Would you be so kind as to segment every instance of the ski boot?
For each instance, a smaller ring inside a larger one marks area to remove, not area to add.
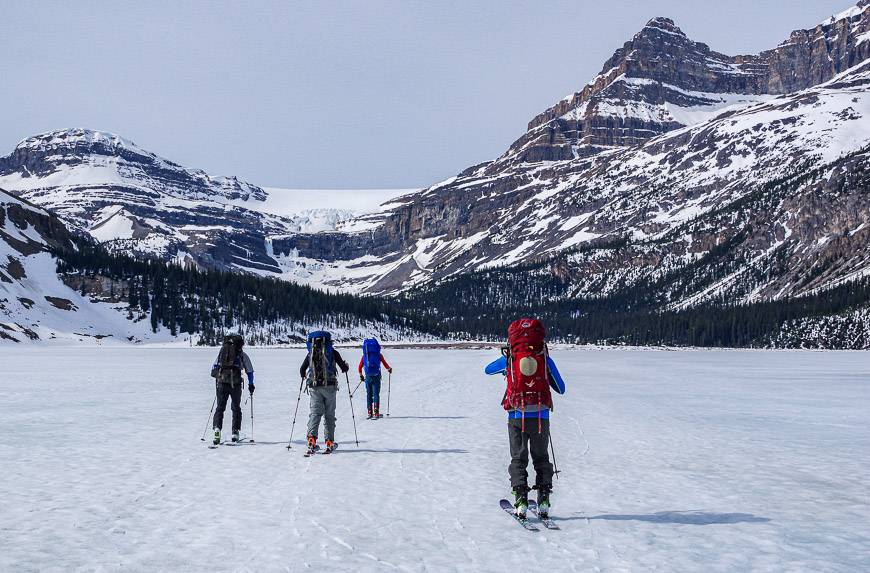
[[[235,443],[240,441],[240,435],[239,431],[233,431],[231,441]]]
[[[373,412],[371,407],[369,407],[367,411],[367,419],[370,420],[373,418]]]
[[[325,440],[326,448],[324,452],[322,453],[327,454],[328,454],[332,453],[335,449],[335,443],[331,440]]]
[[[516,486],[513,491],[515,498],[514,506],[517,517],[525,519],[527,515],[528,505],[528,496],[529,488],[526,486]]]
[[[218,428],[214,428],[214,431],[213,444],[216,445],[220,444],[221,438],[221,430]]]
[[[377,404],[373,404],[373,418],[378,420],[381,416],[379,413],[379,405]]]
[[[541,485],[537,487],[538,492],[537,497],[538,513],[540,518],[549,518],[549,511],[551,507],[550,496],[552,489],[552,487],[548,485]]]
[[[316,438],[312,436],[308,436],[308,447],[307,454],[310,455],[314,453],[315,453],[318,448],[317,444],[316,443]]]

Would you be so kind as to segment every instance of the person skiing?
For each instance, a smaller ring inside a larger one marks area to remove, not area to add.
[[[307,433],[309,454],[317,450],[318,431],[321,419],[324,418],[324,426],[326,453],[331,453],[335,448],[335,414],[338,384],[336,366],[340,367],[343,373],[348,373],[349,366],[333,346],[331,334],[325,331],[314,331],[309,334],[306,345],[308,352],[300,368],[301,379],[306,379],[310,398],[310,409]]]
[[[524,519],[528,508],[528,496],[529,492],[527,467],[530,453],[536,476],[535,487],[537,493],[538,513],[540,517],[547,518],[551,507],[550,495],[552,491],[553,466],[549,459],[548,448],[550,437],[550,413],[553,408],[551,389],[560,394],[565,393],[565,384],[553,360],[549,356],[544,340],[546,333],[544,326],[538,319],[522,318],[511,323],[508,330],[508,346],[502,348],[502,356],[485,367],[485,373],[489,375],[505,374],[507,387],[501,404],[508,413],[508,432],[511,461],[508,470],[515,500],[514,507],[516,516]]]
[[[362,355],[358,367],[360,381],[365,383],[367,404],[367,419],[378,419],[383,416],[379,414],[379,400],[381,384],[381,363],[391,374],[393,370],[383,356],[379,342],[374,338],[364,339],[362,346]]]
[[[214,433],[213,444],[218,445],[221,440],[222,424],[227,403],[231,398],[232,422],[232,442],[238,442],[242,418],[242,413],[240,404],[242,391],[242,369],[246,372],[248,383],[248,389],[251,395],[255,391],[253,366],[249,357],[243,350],[244,342],[243,337],[237,334],[230,334],[225,336],[217,358],[212,367],[211,374],[216,380],[216,408],[213,420],[213,427]]]

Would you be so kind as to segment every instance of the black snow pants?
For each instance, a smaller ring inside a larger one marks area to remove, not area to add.
[[[509,473],[512,488],[523,487],[528,487],[528,475],[527,468],[530,452],[536,475],[536,486],[541,487],[552,488],[553,466],[550,462],[548,454],[549,436],[549,420],[526,417],[524,425],[522,419],[509,419],[508,426],[511,461],[509,467]]]
[[[217,403],[213,421],[213,427],[217,429],[222,429],[224,414],[228,399],[231,399],[232,404],[231,408],[232,412],[232,431],[236,432],[240,431],[242,419],[241,403],[242,387],[241,383],[235,384],[225,383],[218,381],[216,384]]]

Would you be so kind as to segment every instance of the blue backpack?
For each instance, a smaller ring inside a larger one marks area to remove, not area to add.
[[[336,384],[337,379],[331,334],[325,331],[314,331],[309,334],[307,340],[306,344],[309,356],[309,368],[308,375],[309,385],[316,386],[323,386]]]
[[[381,346],[375,338],[364,339],[362,346],[364,371],[367,376],[381,375],[380,365],[381,353]]]

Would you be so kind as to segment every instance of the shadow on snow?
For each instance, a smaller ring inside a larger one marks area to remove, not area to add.
[[[690,511],[665,511],[648,514],[605,514],[578,518],[581,519],[615,521],[641,521],[653,523],[662,523],[696,525],[731,524],[740,523],[762,523],[771,522],[769,518],[756,516],[749,513],[717,513],[692,510]]]
[[[467,419],[467,416],[391,416],[383,419],[413,419],[426,420],[430,419],[437,420],[450,420]]]
[[[461,449],[421,449],[417,448],[399,449],[394,449],[390,448],[384,449],[375,449],[357,448],[352,445],[344,445],[340,452],[343,454],[358,452],[377,453],[419,454],[436,454],[440,453],[451,454],[464,454],[468,453],[467,450]]]

